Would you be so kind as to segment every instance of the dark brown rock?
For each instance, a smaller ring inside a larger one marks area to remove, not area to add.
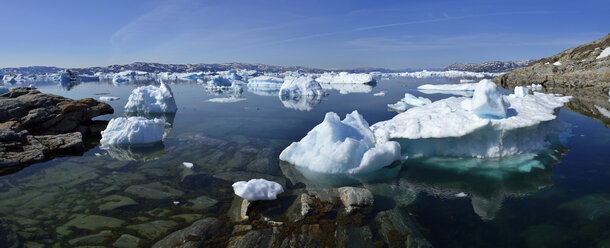
[[[0,96],[0,175],[13,170],[6,167],[22,167],[33,163],[40,162],[58,156],[81,154],[86,150],[82,140],[91,137],[98,137],[107,124],[107,121],[91,121],[93,117],[113,113],[113,109],[107,104],[90,98],[75,100],[55,95],[41,93],[40,91],[26,87],[17,87]]]

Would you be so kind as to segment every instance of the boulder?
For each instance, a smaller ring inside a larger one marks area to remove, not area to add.
[[[369,210],[373,207],[374,199],[373,194],[368,190],[363,188],[349,187],[342,187],[338,189],[340,199],[344,206],[346,210],[347,214],[349,214],[358,209],[365,210]]]
[[[211,237],[220,229],[222,225],[221,221],[213,217],[209,217],[195,222],[193,224],[186,228],[172,233],[155,243],[152,247],[154,248],[177,247],[186,248],[197,247],[201,247],[204,241]]]

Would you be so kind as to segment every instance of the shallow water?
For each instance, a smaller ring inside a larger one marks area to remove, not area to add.
[[[289,164],[277,161],[277,156],[291,142],[299,140],[324,118],[325,112],[332,111],[342,116],[357,109],[370,124],[392,118],[397,112],[387,111],[386,105],[402,98],[405,92],[438,100],[449,96],[441,94],[424,94],[414,90],[418,85],[429,83],[453,83],[445,79],[401,79],[381,80],[371,88],[331,90],[328,97],[300,102],[283,102],[276,95],[266,96],[250,93],[246,87],[241,95],[246,101],[234,103],[213,103],[206,100],[222,96],[205,90],[201,85],[183,82],[171,84],[179,110],[175,116],[164,116],[172,124],[163,143],[154,147],[105,150],[95,147],[79,157],[65,157],[30,166],[14,174],[0,177],[0,218],[8,222],[21,241],[63,247],[78,245],[78,237],[97,233],[101,230],[112,230],[111,236],[105,244],[110,245],[124,232],[147,239],[149,245],[171,231],[186,227],[192,221],[203,216],[225,216],[234,197],[231,185],[234,181],[262,177],[280,182],[289,191],[299,187],[318,188],[351,185],[366,187],[374,193],[376,211],[399,207],[407,209],[412,215],[426,238],[436,247],[592,247],[610,245],[610,164],[610,130],[597,121],[563,109],[559,110],[559,121],[566,122],[572,134],[549,151],[537,154],[526,154],[508,159],[488,160],[465,158],[413,157],[402,163],[369,175],[351,176],[330,176],[299,170]],[[111,101],[115,114],[99,118],[106,119],[124,115],[123,108],[134,85],[115,86],[104,81],[77,85],[68,91],[53,84],[40,84],[39,90],[72,98],[99,97],[99,93],[120,97],[119,101]],[[146,230],[137,224],[156,222],[155,231]],[[181,164],[186,161],[194,163],[191,170]],[[386,96],[372,96],[379,91],[387,91]]]

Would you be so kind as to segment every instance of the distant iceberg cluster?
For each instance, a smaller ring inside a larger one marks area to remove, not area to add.
[[[400,145],[394,141],[387,141],[377,142],[374,134],[366,121],[358,112],[354,111],[341,120],[338,115],[332,112],[327,113],[322,123],[313,128],[302,140],[293,143],[280,153],[280,159],[315,172],[336,174],[341,173],[362,173],[371,172],[382,168],[400,159]]]

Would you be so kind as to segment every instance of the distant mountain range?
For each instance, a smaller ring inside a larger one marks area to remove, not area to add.
[[[367,67],[351,69],[342,69],[338,68],[324,69],[299,66],[279,66],[260,64],[238,63],[206,64],[167,64],[143,62],[136,62],[131,64],[121,65],[113,65],[102,67],[68,68],[79,74],[94,74],[98,72],[113,73],[129,70],[148,72],[152,73],[169,72],[181,73],[207,71],[224,71],[234,69],[255,70],[261,72],[269,72],[273,73],[277,72],[294,71],[298,71],[306,73],[320,73],[334,71],[344,71],[352,73],[383,72],[382,73],[422,71],[422,69],[407,68],[398,70],[382,68]],[[534,60],[511,62],[503,62],[497,61],[478,64],[456,63],[444,69],[446,70],[455,70],[481,72],[503,72],[522,67]],[[22,74],[27,75],[38,74],[55,73],[66,68],[47,66],[30,66],[28,67],[6,68],[0,68],[0,75],[15,74]],[[440,68],[427,68],[427,70],[435,70],[440,71]]]
[[[513,61],[490,61],[482,63],[455,63],[449,66],[444,69],[446,71],[452,70],[461,71],[484,72],[496,73],[512,71],[512,70],[524,67],[535,61],[536,60],[530,59],[529,60]]]

